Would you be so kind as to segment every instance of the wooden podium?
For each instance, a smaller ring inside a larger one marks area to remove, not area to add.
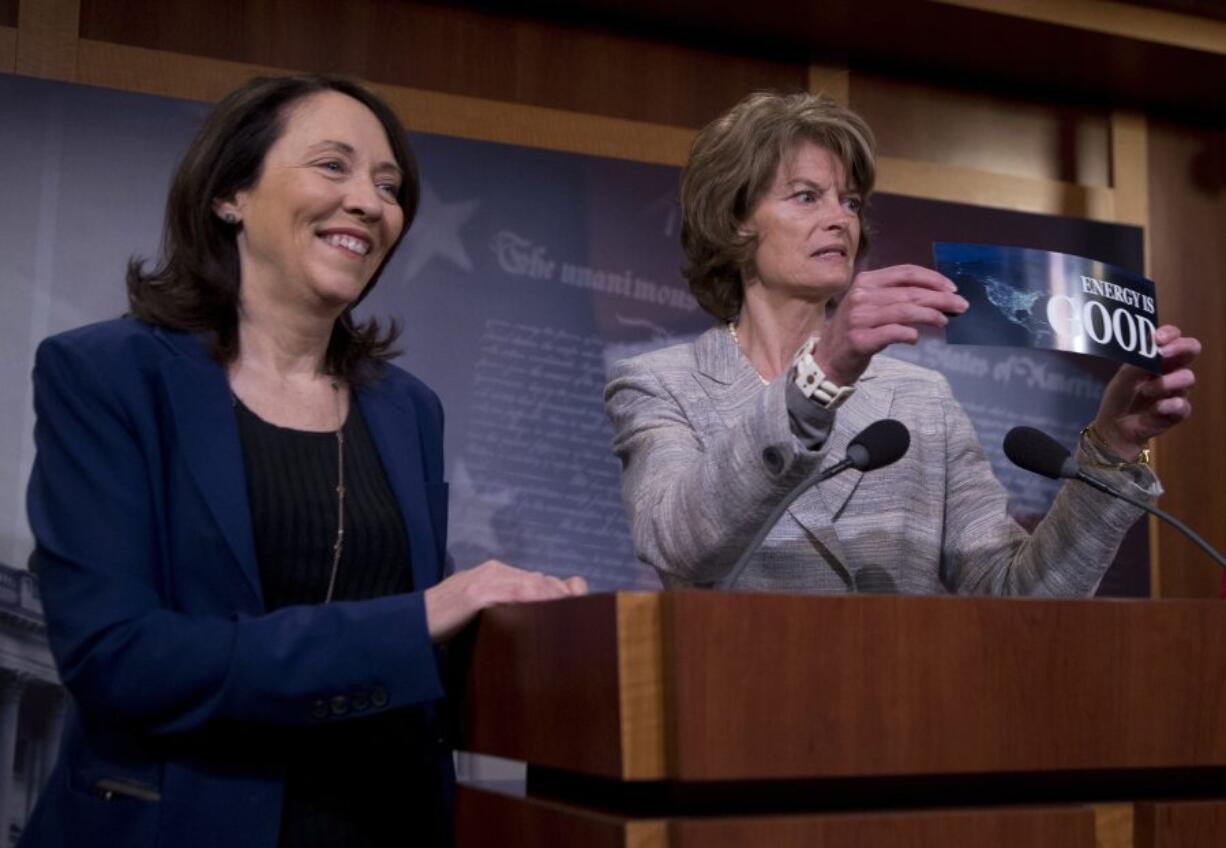
[[[466,783],[457,790],[458,846],[779,846],[1088,846],[1226,846],[1226,603],[1207,601],[1064,601],[892,596],[804,596],[672,592],[605,595],[486,611],[473,638],[461,719],[463,749],[528,762],[526,792]]]

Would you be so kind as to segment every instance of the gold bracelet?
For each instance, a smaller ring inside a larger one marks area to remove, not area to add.
[[[1097,450],[1109,459],[1114,461],[1114,467],[1121,468],[1135,464],[1149,466],[1151,461],[1151,454],[1148,442],[1141,446],[1138,456],[1133,462],[1126,462],[1111,448],[1096,428],[1094,423],[1091,423],[1081,430],[1081,436],[1094,445]]]

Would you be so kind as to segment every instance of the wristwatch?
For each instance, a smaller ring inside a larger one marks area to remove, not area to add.
[[[793,364],[794,382],[804,395],[825,409],[833,410],[838,408],[850,398],[855,390],[855,385],[839,386],[827,378],[813,356],[817,340],[815,336],[807,341],[797,354]]]

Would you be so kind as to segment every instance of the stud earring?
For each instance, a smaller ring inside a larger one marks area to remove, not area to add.
[[[238,223],[238,216],[234,212],[230,211],[225,213],[223,217],[224,221],[228,224],[234,225]]]

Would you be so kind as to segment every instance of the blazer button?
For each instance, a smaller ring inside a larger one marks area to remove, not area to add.
[[[348,698],[344,695],[336,695],[331,700],[331,711],[334,716],[343,716],[349,711],[349,703]]]
[[[370,707],[370,693],[365,689],[360,689],[353,692],[350,699],[350,703],[354,711],[364,711]]]
[[[773,474],[778,474],[783,470],[784,464],[784,458],[781,452],[776,448],[772,446],[764,449],[761,456],[766,468]]]
[[[370,697],[371,704],[377,708],[385,707],[389,701],[389,696],[387,690],[381,686],[376,686],[371,690]]]

